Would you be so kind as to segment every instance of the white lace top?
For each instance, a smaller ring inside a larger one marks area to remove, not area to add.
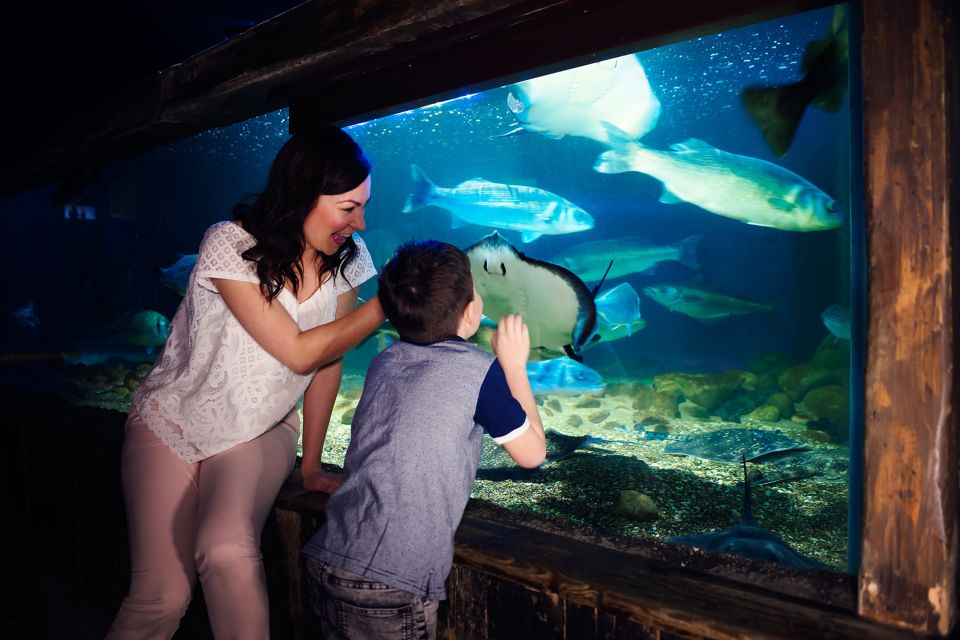
[[[254,262],[243,260],[241,253],[255,244],[255,238],[233,222],[219,222],[210,227],[203,237],[196,266],[190,276],[185,297],[174,316],[168,338],[156,363],[131,400],[147,425],[178,457],[194,463],[261,435],[284,418],[302,396],[315,372],[299,376],[269,354],[250,336],[227,307],[210,278],[220,278],[259,283]],[[324,283],[313,296],[301,303],[285,288],[276,299],[303,330],[335,320],[337,297],[376,274],[372,259],[363,241],[355,234],[358,253],[342,273]]]

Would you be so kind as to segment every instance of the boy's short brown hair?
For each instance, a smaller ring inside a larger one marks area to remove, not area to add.
[[[430,240],[409,242],[400,246],[381,271],[378,281],[378,296],[386,316],[405,341],[427,343],[441,341],[456,335],[460,320],[474,293],[473,281],[468,259],[462,251],[451,244]]]

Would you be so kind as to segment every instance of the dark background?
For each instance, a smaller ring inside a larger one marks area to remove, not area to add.
[[[142,2],[127,0],[92,0],[85,2],[23,0],[6,4],[0,15],[0,148],[9,159],[13,154],[28,158],[48,137],[57,124],[80,110],[96,109],[100,100],[280,13],[301,3],[297,0],[169,0],[158,2]]]

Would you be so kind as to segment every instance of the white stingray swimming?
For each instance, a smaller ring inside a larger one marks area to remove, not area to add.
[[[466,249],[475,285],[484,302],[484,312],[494,323],[509,312],[522,314],[529,331],[531,348],[543,352],[553,353],[562,352],[574,357],[590,342],[600,338],[596,332],[597,312],[592,293],[576,275],[563,267],[526,257],[495,231]]]
[[[414,190],[409,196],[403,210],[404,214],[430,205],[446,209],[451,212],[451,227],[456,228],[469,224],[520,231],[522,243],[532,242],[544,234],[550,235],[571,233],[591,229],[594,225],[594,220],[590,214],[570,201],[548,191],[529,186],[495,183],[479,178],[468,180],[452,188],[440,187],[433,183],[422,169],[416,165],[411,165]]]
[[[633,139],[638,139],[655,127],[660,114],[660,104],[653,92],[644,69],[635,55],[631,54],[531,79],[512,85],[507,98],[508,107],[514,114],[523,129],[555,139],[560,139],[567,135],[585,137],[604,143],[609,142],[609,134],[604,122],[614,125]]]

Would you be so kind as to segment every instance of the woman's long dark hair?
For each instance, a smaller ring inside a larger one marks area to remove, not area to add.
[[[256,262],[262,292],[271,301],[282,291],[285,281],[289,279],[295,295],[302,281],[304,265],[299,264],[304,248],[303,224],[307,216],[314,208],[320,195],[334,195],[347,192],[359,186],[370,174],[371,165],[362,150],[348,134],[333,126],[323,125],[297,132],[281,147],[271,166],[266,187],[250,205],[242,203],[233,208],[234,217],[241,221],[245,230],[257,239],[257,244],[244,252],[242,258]],[[351,236],[335,255],[329,256],[321,252],[320,276],[329,271],[334,278],[355,258],[358,247]]]

